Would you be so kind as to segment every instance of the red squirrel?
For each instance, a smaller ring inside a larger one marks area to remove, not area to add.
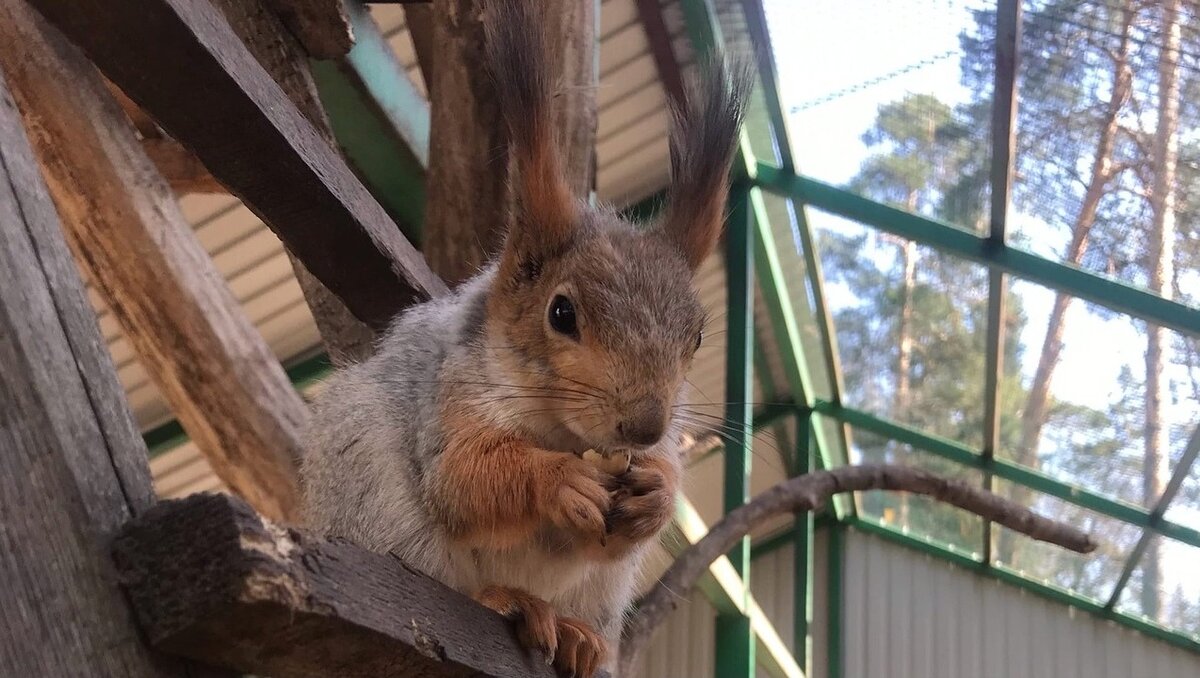
[[[675,110],[671,136],[671,179],[666,209],[654,223],[634,226],[606,207],[594,207],[572,193],[563,176],[553,123],[554,87],[545,59],[544,23],[534,0],[494,2],[486,22],[489,64],[517,163],[516,202],[502,250],[496,260],[445,298],[414,306],[396,317],[370,359],[336,373],[315,402],[302,471],[307,522],[317,530],[400,556],[409,564],[517,622],[521,640],[566,675],[587,676],[610,665],[645,553],[672,517],[682,469],[680,407],[685,401],[684,377],[702,340],[705,318],[692,277],[719,240],[731,172],[749,89],[749,71],[714,59]]]

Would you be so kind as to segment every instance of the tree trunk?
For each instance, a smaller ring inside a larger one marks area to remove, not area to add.
[[[905,422],[909,418],[911,406],[911,367],[913,347],[913,317],[912,298],[915,285],[915,274],[917,253],[915,240],[904,240],[900,245],[903,267],[903,274],[901,296],[900,321],[898,329],[898,356],[896,374],[896,388],[894,404],[894,418]],[[902,493],[899,497],[899,525],[909,527],[909,510],[910,504],[908,495]],[[910,202],[910,211],[915,211],[915,191]]]
[[[1175,221],[1175,187],[1178,156],[1179,72],[1179,53],[1181,41],[1178,0],[1166,0],[1161,7],[1161,33],[1163,40],[1160,50],[1158,69],[1158,121],[1153,143],[1153,183],[1150,200],[1153,216],[1148,255],[1149,289],[1165,298],[1171,298],[1173,292]],[[1168,432],[1163,420],[1163,407],[1169,400],[1169,383],[1163,373],[1168,357],[1170,337],[1161,326],[1147,325],[1145,420],[1145,454],[1143,472],[1143,500],[1146,507],[1152,506],[1162,493],[1169,478]],[[1160,617],[1162,577],[1159,541],[1153,539],[1144,557],[1141,601],[1143,614],[1156,620]]]
[[[1072,227],[1072,238],[1064,258],[1068,264],[1079,265],[1089,245],[1089,237],[1100,203],[1116,173],[1113,161],[1113,151],[1119,127],[1119,116],[1130,94],[1132,83],[1132,71],[1128,63],[1130,37],[1135,12],[1125,2],[1118,50],[1114,52],[1112,93],[1107,106],[1086,190]],[[1066,316],[1072,297],[1059,292],[1055,298],[1035,373],[1022,414],[1020,441],[1014,455],[1014,461],[1026,466],[1037,468],[1037,451],[1041,434],[1049,413],[1051,381],[1062,350]],[[1016,542],[1011,534],[1002,532],[998,540],[997,554],[1000,561],[1012,564]],[[1019,503],[1029,503],[1033,493],[1025,487],[1013,485],[1012,498]]]
[[[484,66],[485,47],[483,25],[485,0],[449,0],[433,4],[434,34],[430,82],[436,83],[431,101],[432,122],[424,250],[431,268],[452,285],[474,275],[498,249],[503,236],[510,200],[508,185],[513,166],[505,152],[506,139],[491,80]],[[545,3],[542,13],[547,25],[549,56],[562,76],[558,80],[562,90],[556,121],[568,181],[580,197],[590,188],[596,119],[594,88],[596,83],[595,47],[596,17],[592,2],[574,1]]]

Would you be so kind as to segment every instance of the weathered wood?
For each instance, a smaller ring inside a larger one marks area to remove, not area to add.
[[[510,199],[508,188],[512,165],[503,150],[507,141],[492,82],[486,67],[483,22],[486,0],[449,0],[433,3],[434,26],[431,111],[432,121],[424,252],[433,270],[452,283],[473,275],[500,246]],[[595,7],[589,0],[543,3],[549,59],[561,88],[555,119],[568,179],[577,195],[584,196],[591,187],[596,115],[594,90],[596,82],[595,49]]]
[[[308,61],[295,37],[288,33],[280,19],[270,12],[261,0],[214,0],[231,26],[253,56],[279,86],[287,97],[327,143],[336,148],[329,120],[322,106]],[[289,250],[288,257],[332,363],[338,366],[360,361],[369,356],[373,349],[375,334],[366,324],[355,318],[343,302],[306,268],[303,262]]]
[[[220,478],[268,516],[287,517],[296,515],[300,499],[295,464],[301,449],[299,433],[308,411],[265,342],[248,321],[180,211],[173,194],[144,153],[130,125],[87,60],[22,0],[0,0],[0,61],[31,134],[43,172],[78,259],[95,282],[162,393],[193,440],[204,453]]]
[[[267,0],[270,6],[312,58],[329,59],[344,56],[354,45],[354,37],[343,0]]]
[[[51,0],[30,1],[84,50],[95,64],[163,127],[165,131],[195,153],[215,177],[269,225],[317,278],[344,301],[355,316],[376,328],[384,326],[402,307],[446,292],[444,287],[337,153],[299,111],[248,50],[216,7],[204,0],[82,0],[65,4]],[[187,78],[180,77],[179,64],[187,64]]]
[[[672,39],[662,14],[662,8],[658,0],[635,0],[639,21],[645,32],[660,81],[672,105],[680,105],[684,102],[685,92],[681,70],[672,45]]]
[[[21,128],[20,117],[0,75],[0,451],[0,652],[0,676],[66,676],[161,677],[190,675],[180,661],[154,655],[141,644],[108,556],[108,540],[124,522],[148,509],[154,501],[144,447],[125,406],[115,374],[31,150]]]
[[[407,29],[410,37],[425,86],[428,99],[433,100],[435,88],[433,68],[434,55],[436,51],[434,44],[434,23],[433,10],[431,4],[409,3],[403,8]]]
[[[198,193],[226,193],[224,187],[216,181],[204,166],[195,156],[176,141],[166,138],[148,138],[142,140],[143,150],[174,191],[179,194]]]
[[[246,672],[278,678],[304,677],[375,678],[431,676],[473,676],[552,677],[554,670],[519,647],[514,630],[499,616],[388,555],[370,552],[343,541],[330,541],[265,522],[241,501],[226,495],[194,495],[183,500],[163,502],[133,524],[114,542],[117,566],[144,633],[155,648]]]

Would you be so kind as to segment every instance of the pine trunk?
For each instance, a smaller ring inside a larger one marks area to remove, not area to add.
[[[1087,250],[1091,231],[1094,224],[1100,203],[1109,188],[1109,183],[1116,174],[1113,161],[1113,151],[1119,128],[1119,118],[1132,87],[1132,72],[1129,65],[1130,34],[1135,12],[1124,2],[1119,48],[1113,54],[1113,76],[1112,93],[1107,106],[1085,193],[1072,227],[1072,238],[1063,260],[1070,264],[1078,266]],[[1066,326],[1066,316],[1072,297],[1059,292],[1055,298],[1035,373],[1021,417],[1021,438],[1014,455],[1014,462],[1027,466],[1037,468],[1037,447],[1050,410],[1050,390],[1054,373],[1061,354]],[[1012,535],[1002,532],[998,539],[997,557],[1003,562],[1013,563],[1016,543]],[[1013,486],[1012,498],[1019,503],[1028,504],[1032,498],[1031,491],[1021,486]]]
[[[1163,37],[1158,66],[1158,121],[1153,143],[1153,183],[1150,199],[1154,221],[1150,235],[1148,257],[1150,290],[1166,298],[1171,298],[1174,260],[1176,167],[1178,159],[1179,57],[1181,30],[1179,19],[1179,0],[1166,0],[1161,7],[1161,33]],[[1169,477],[1168,432],[1164,424],[1163,407],[1169,400],[1169,384],[1163,373],[1169,358],[1169,336],[1162,327],[1147,325],[1145,420],[1145,454],[1143,472],[1143,498],[1145,506],[1152,506],[1162,493]],[[1160,617],[1162,581],[1160,543],[1155,539],[1144,555],[1141,601],[1143,614],[1154,620]]]

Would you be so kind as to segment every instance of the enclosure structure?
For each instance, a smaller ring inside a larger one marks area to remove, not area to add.
[[[882,505],[868,495],[835,502],[827,512],[761,531],[715,568],[701,598],[678,614],[646,660],[642,675],[749,675],[899,675],[903,664],[915,675],[1089,675],[1120,674],[1191,675],[1198,662],[1196,629],[1131,612],[1121,600],[1157,540],[1171,540],[1196,553],[1200,546],[1194,505],[1177,496],[1196,483],[1200,437],[1193,426],[1182,439],[1172,437],[1168,478],[1151,500],[1135,501],[1102,485],[1082,486],[1039,458],[1019,460],[1003,443],[1005,370],[1006,284],[1029,281],[1195,339],[1200,330],[1196,299],[1123,283],[1086,265],[1031,253],[1007,242],[1013,165],[1021,7],[1013,1],[996,6],[992,99],[987,118],[986,217],[979,223],[947,223],[895,200],[891,206],[803,175],[804,147],[792,141],[779,71],[809,66],[774,60],[769,37],[781,38],[761,3],[611,0],[598,4],[599,136],[597,187],[601,198],[648,212],[666,177],[665,99],[678,94],[694,56],[725,44],[758,45],[760,85],[743,147],[725,257],[707,264],[700,284],[730,330],[711,343],[692,380],[705,397],[728,402],[724,443],[697,452],[689,500],[680,509],[676,535],[694,541],[721,512],[747,501],[754,491],[809,468],[838,466],[876,454],[970,477],[1037,506],[1100,529],[1119,572],[1103,592],[1072,590],[1050,576],[1018,566],[1004,536],[983,523],[947,533],[944,521],[920,519],[921,505]],[[978,429],[956,440],[900,410],[884,413],[850,396],[842,364],[863,358],[841,350],[817,214],[836,215],[970,264],[986,275],[986,320],[982,328]],[[419,242],[421,179],[429,161],[429,112],[417,59],[398,8],[379,5],[367,13],[352,5],[349,14],[357,45],[346,59],[312,63],[311,72],[332,133],[371,193],[411,240]],[[270,349],[290,361],[287,374],[303,388],[316,388],[327,358],[309,355],[320,338],[282,246],[231,197],[184,198],[184,212]],[[167,423],[146,433],[161,494],[174,495],[221,485],[202,456],[227,445],[194,416],[186,425],[196,443],[174,448],[184,428]],[[143,423],[156,423],[169,410],[134,355],[146,360],[145,343],[135,350],[103,309],[99,318],[129,398]],[[287,204],[273,208],[246,178],[237,192],[267,221],[287,212]],[[1038,657],[1018,674],[1015,656]],[[1035,18],[1050,11],[1037,2],[1027,7]],[[348,221],[365,220],[350,207]],[[865,439],[894,441],[864,446]],[[709,500],[725,487],[721,503]]]

